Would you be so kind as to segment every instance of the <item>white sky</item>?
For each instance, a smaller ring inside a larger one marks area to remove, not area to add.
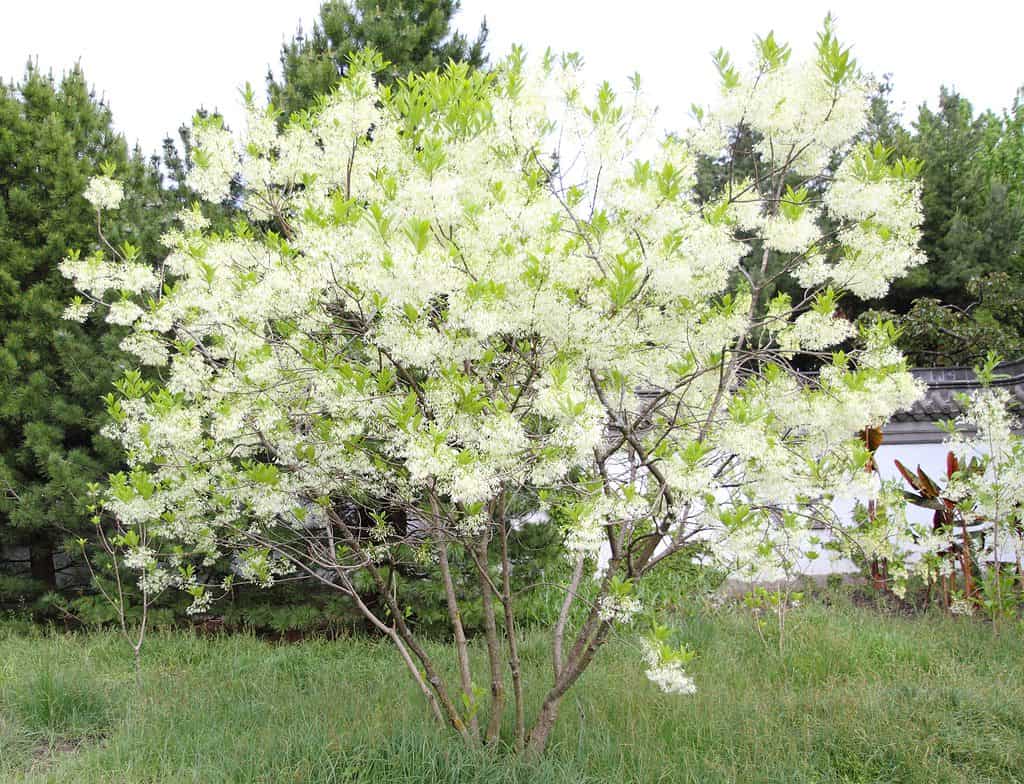
[[[941,84],[954,85],[979,108],[1001,109],[1011,104],[1017,87],[1024,83],[1024,4],[1018,0],[961,2],[889,0],[776,1],[728,0],[694,3],[659,0],[464,0],[457,26],[473,35],[485,15],[490,28],[488,51],[495,60],[517,41],[539,56],[545,48],[581,51],[588,64],[588,77],[622,83],[627,75],[639,70],[652,102],[660,106],[666,129],[684,125],[691,104],[713,101],[717,78],[708,54],[722,44],[742,63],[748,61],[752,36],[774,29],[778,37],[792,44],[797,56],[809,51],[822,18],[830,10],[838,19],[839,39],[853,44],[856,57],[869,73],[893,73],[896,103],[912,117],[919,102],[934,102]],[[319,0],[63,0],[0,0],[0,75],[7,81],[21,77],[27,58],[37,56],[41,67],[60,72],[79,59],[89,80],[111,105],[117,127],[147,152],[158,150],[163,137],[190,119],[197,106],[222,110],[231,125],[238,126],[238,90],[246,81],[263,90],[268,67],[277,67],[281,43],[293,34],[300,19],[308,30],[319,11]]]

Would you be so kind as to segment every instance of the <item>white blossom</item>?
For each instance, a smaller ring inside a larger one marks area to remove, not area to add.
[[[797,253],[805,251],[820,240],[820,232],[816,223],[816,213],[811,210],[805,210],[801,216],[794,220],[781,216],[771,218],[764,223],[764,239],[768,247],[784,253]]]
[[[135,322],[144,312],[136,303],[130,300],[119,300],[111,305],[106,317],[108,323],[119,325],[129,326]]]
[[[118,208],[124,196],[123,186],[120,182],[107,175],[99,175],[91,178],[84,193],[86,199],[99,210]]]
[[[79,323],[83,323],[92,312],[94,307],[92,303],[85,303],[79,299],[66,307],[62,314],[62,318]]]
[[[600,618],[605,621],[625,624],[630,622],[634,616],[643,609],[639,599],[634,596],[611,594],[600,599],[598,613]]]
[[[692,695],[696,693],[696,685],[694,680],[687,674],[681,662],[671,659],[665,659],[660,646],[647,640],[641,640],[641,647],[647,667],[644,675],[665,694]]]

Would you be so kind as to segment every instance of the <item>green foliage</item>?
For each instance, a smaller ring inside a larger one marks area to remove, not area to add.
[[[770,650],[774,647],[783,654],[786,637],[786,623],[789,612],[799,607],[804,598],[804,593],[786,588],[769,590],[763,586],[758,586],[742,595],[743,606],[750,611],[757,632],[766,649]]]
[[[1018,587],[1018,576],[1010,572],[990,568],[982,575],[980,589],[981,596],[980,607],[986,616],[994,622],[1009,621],[1019,618],[1021,606],[1021,596]]]
[[[486,24],[482,25],[478,37],[472,42],[463,34],[451,31],[451,24],[460,7],[460,0],[329,0],[322,4],[319,19],[308,37],[301,32],[281,49],[282,75],[279,82],[271,72],[267,80],[271,100],[285,118],[312,106],[316,97],[330,92],[346,71],[349,55],[369,46],[380,52],[389,64],[379,75],[385,84],[412,73],[438,69],[450,61],[463,62],[477,69],[487,61],[484,50],[487,34]]]
[[[127,226],[143,257],[154,257],[166,220],[152,205],[162,197],[158,174],[137,149],[129,152],[124,139],[113,131],[110,112],[91,91],[82,72],[76,68],[58,80],[30,65],[20,83],[0,85],[0,558],[28,553],[28,562],[0,561],[0,571],[33,578],[29,584],[0,583],[0,606],[26,605],[58,582],[54,554],[66,539],[92,531],[84,508],[87,482],[98,480],[118,464],[117,451],[98,433],[103,420],[99,400],[122,370],[122,356],[117,348],[123,332],[62,320],[63,310],[74,292],[57,267],[71,247],[88,251],[97,245],[95,212],[82,195],[88,178],[105,170],[116,172],[130,194],[103,229],[110,243],[120,244]]]
[[[110,242],[120,246],[123,228],[130,225],[143,258],[157,258],[159,237],[178,210],[188,208],[196,198],[185,180],[194,163],[190,127],[181,126],[178,139],[165,140],[160,172],[112,131],[109,110],[93,97],[81,72],[76,69],[58,84],[32,67],[20,84],[0,87],[0,607],[31,608],[90,625],[104,622],[107,612],[76,584],[62,595],[52,593],[58,582],[57,565],[82,579],[75,560],[53,559],[62,551],[78,554],[80,548],[63,545],[93,532],[85,508],[88,484],[117,469],[120,457],[98,433],[104,419],[101,403],[123,363],[117,347],[124,331],[71,323],[60,318],[73,293],[56,266],[72,247],[87,253],[96,243],[95,213],[81,195],[89,177],[107,169],[124,183],[129,198],[103,222]],[[316,94],[328,92],[341,74],[349,52],[373,44],[393,62],[382,75],[387,80],[456,60],[476,67],[484,64],[485,27],[473,43],[449,30],[459,4],[452,1],[360,3],[326,2],[314,32],[308,39],[297,38],[283,50],[284,79],[269,86],[284,114],[310,106]],[[306,624],[275,615],[273,595],[263,595],[269,616],[247,619],[254,627],[283,631],[288,625],[316,627],[324,620],[312,608]],[[231,201],[204,210],[216,228],[227,228],[235,211]],[[23,564],[3,557],[22,554],[22,547],[30,547],[31,559]],[[108,396],[107,415],[117,418],[119,402]],[[221,123],[221,117],[198,111],[199,121]],[[140,396],[149,382],[137,378]]]
[[[648,613],[656,617],[677,616],[691,611],[704,600],[713,596],[722,586],[726,578],[725,572],[703,565],[699,562],[700,548],[695,546],[691,558],[669,559],[661,562],[651,575],[639,583],[638,594],[642,605]]]
[[[902,309],[915,297],[932,297],[961,308],[972,303],[967,283],[986,274],[1004,273],[1019,280],[1024,273],[1024,192],[1020,170],[1015,168],[1023,144],[1019,101],[1014,114],[1002,118],[990,111],[976,115],[969,101],[955,92],[941,89],[937,111],[921,105],[912,132],[901,132],[897,145],[901,152],[924,161],[922,199],[925,216],[921,246],[930,262],[895,285],[888,301]]]
[[[1002,131],[999,138],[992,147],[984,162],[990,176],[1004,183],[1011,195],[1011,200],[1019,207],[1024,201],[1024,87],[1018,89],[1011,108],[1001,117]]]
[[[910,129],[904,128],[890,101],[892,84],[886,75],[873,98],[864,139],[880,142],[898,160],[904,157],[919,162],[924,217],[921,245],[929,261],[894,284],[890,293],[875,310],[860,313],[860,318],[870,320],[880,315],[893,320],[901,332],[899,344],[913,366],[970,366],[992,349],[1012,359],[1024,354],[1024,165],[1024,100],[1019,92],[1011,110],[1000,116],[990,110],[977,114],[968,100],[943,86],[935,111],[922,104]],[[847,315],[859,316],[855,302]]]
[[[213,608],[224,628],[230,631],[246,631],[274,639],[304,639],[314,637],[333,638],[363,628],[363,621],[349,600],[329,588],[312,586],[304,583],[286,583],[275,587],[270,593],[252,586],[241,586],[233,590],[229,598]]]
[[[863,321],[881,317],[893,320],[900,329],[899,345],[914,366],[970,366],[982,360],[989,351],[995,351],[1003,356],[1013,358],[1024,356],[1024,276],[1002,272],[993,272],[966,282],[965,291],[972,301],[965,307],[945,303],[931,296],[915,299],[904,314],[887,311],[869,311],[860,317]]]

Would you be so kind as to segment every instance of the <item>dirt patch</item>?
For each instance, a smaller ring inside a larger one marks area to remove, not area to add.
[[[63,756],[77,753],[84,745],[97,739],[91,738],[62,738],[58,737],[34,746],[31,753],[31,761],[26,773],[35,774],[44,772]]]
[[[53,742],[36,746],[32,754],[33,760],[44,760],[57,755],[76,752],[85,741],[81,739],[74,740],[66,739],[60,739]]]

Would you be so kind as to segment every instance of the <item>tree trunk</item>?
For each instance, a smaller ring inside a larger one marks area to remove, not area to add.
[[[604,644],[611,629],[611,624],[606,621],[601,621],[595,607],[579,636],[577,642],[564,665],[562,671],[545,698],[537,718],[529,734],[526,745],[526,755],[531,756],[539,755],[545,750],[557,718],[561,700],[590,664],[600,647]],[[596,630],[592,624],[597,623]]]
[[[478,559],[479,581],[481,592],[485,634],[491,680],[491,700],[490,717],[485,734],[485,742],[494,743],[499,737],[502,723],[505,697],[503,671],[491,585],[486,569],[488,565],[488,548],[486,539],[482,539],[478,546]]]
[[[502,577],[502,599],[505,621],[505,631],[508,648],[508,659],[511,670],[515,713],[515,749],[522,752],[525,742],[525,713],[520,662],[516,637],[516,627],[510,576],[511,568],[508,545],[508,530],[504,517],[504,496],[501,498],[498,515],[501,555]]]
[[[967,528],[966,516],[962,520],[962,536],[963,538],[961,550],[961,567],[964,579],[964,594],[967,601],[973,600],[974,595],[974,589],[972,577],[971,552],[970,540]]]
[[[580,554],[575,565],[569,588],[564,599],[552,637],[552,651],[554,676],[556,680],[560,677],[563,666],[563,646],[565,630],[573,602],[575,601],[585,566],[585,557]]]
[[[430,499],[433,516],[434,536],[438,554],[438,561],[448,612],[450,625],[453,633],[462,689],[468,713],[468,724],[470,736],[474,741],[479,740],[479,725],[473,705],[476,698],[473,689],[468,643],[465,633],[449,563],[447,544],[444,533],[441,528],[439,506],[436,498],[432,493]]]
[[[530,731],[526,746],[526,754],[534,757],[542,755],[546,748],[557,719],[560,705],[561,697],[549,698],[544,702],[534,725]]]

